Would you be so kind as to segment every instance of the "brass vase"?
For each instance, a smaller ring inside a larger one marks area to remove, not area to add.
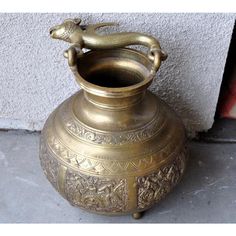
[[[72,44],[64,54],[68,60],[69,66],[82,89],[61,104],[48,118],[42,131],[40,146],[40,159],[43,170],[48,179],[57,191],[73,205],[95,213],[111,215],[132,214],[136,219],[141,217],[141,213],[165,197],[180,180],[184,172],[186,164],[186,140],[184,126],[173,110],[163,101],[147,89],[153,80],[162,60],[166,59],[166,55],[161,49],[158,41],[151,36],[144,34],[131,32],[100,35],[95,32],[96,28],[113,24],[105,23],[93,25],[80,25],[80,19],[69,19],[50,30],[51,37],[63,40]],[[148,47],[148,54],[126,47],[130,45],[143,45]],[[84,52],[83,48],[90,49]]]

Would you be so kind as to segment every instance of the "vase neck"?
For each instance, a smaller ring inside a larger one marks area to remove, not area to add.
[[[84,97],[85,97],[87,101],[100,108],[106,109],[115,110],[127,109],[139,103],[143,100],[146,90],[144,90],[139,93],[132,95],[127,96],[111,97],[107,97],[93,94],[88,92],[84,90]]]

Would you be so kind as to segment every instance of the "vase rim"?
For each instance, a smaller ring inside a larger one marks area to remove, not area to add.
[[[73,69],[73,72],[79,85],[83,89],[87,92],[96,95],[106,97],[127,97],[132,96],[136,94],[141,93],[150,85],[155,75],[155,74],[151,72],[152,64],[147,55],[142,52],[138,51],[134,49],[126,48],[120,48],[118,49],[93,50],[86,52],[81,56],[78,59],[77,67]],[[117,71],[122,75],[121,71],[124,71],[124,69],[130,70],[133,75],[138,74],[142,76],[142,79],[139,81],[127,86],[112,87],[104,86],[92,82],[87,79],[87,74],[91,71],[96,71],[95,67],[100,69],[101,68],[105,68],[106,70]]]

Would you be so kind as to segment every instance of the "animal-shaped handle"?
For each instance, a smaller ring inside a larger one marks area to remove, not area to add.
[[[111,49],[120,48],[132,45],[142,45],[148,47],[148,57],[153,63],[153,72],[155,72],[159,69],[161,62],[167,58],[167,54],[162,50],[159,43],[157,39],[149,35],[136,32],[126,32],[114,33],[105,35],[101,35],[95,32],[98,28],[117,25],[116,23],[101,23],[90,25],[80,25],[81,20],[77,18],[75,19],[67,19],[61,24],[51,28],[50,30],[50,34],[52,38],[62,40],[71,43],[72,45],[64,54],[65,57],[68,58],[68,62],[70,67],[75,66],[77,56],[82,54],[82,49],[84,48],[93,50],[104,49]]]

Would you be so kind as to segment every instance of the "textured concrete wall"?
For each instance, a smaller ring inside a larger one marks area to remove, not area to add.
[[[162,66],[155,81],[150,88],[176,110],[183,120],[189,132],[193,132],[210,128],[212,124],[216,106],[230,40],[235,18],[235,14],[162,14],[158,13],[152,14],[81,14],[0,14],[0,50],[1,54],[0,61],[0,128],[37,130],[41,129],[47,116],[65,99],[79,89],[62,55],[63,50],[67,48],[68,44],[50,39],[48,29],[56,24],[61,23],[63,19],[76,16],[82,18],[84,23],[93,23],[103,21],[116,21],[120,23],[120,30],[145,32],[151,34],[159,39],[163,48],[169,55],[168,59]]]

